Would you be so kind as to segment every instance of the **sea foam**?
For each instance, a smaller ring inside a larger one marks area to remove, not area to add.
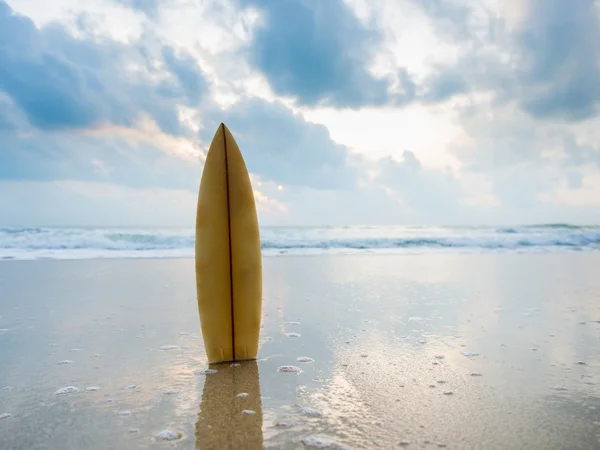
[[[499,252],[541,252],[600,251],[600,226],[578,226],[565,224],[504,227],[400,227],[261,227],[261,245],[264,255],[298,255],[344,253],[397,253],[470,252],[480,253]],[[5,227],[0,229],[0,259],[14,260],[47,258],[56,259],[142,258],[194,257],[194,230],[190,228],[138,228],[49,228]]]

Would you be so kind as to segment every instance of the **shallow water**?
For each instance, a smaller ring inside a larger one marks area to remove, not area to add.
[[[472,255],[334,256],[267,258],[264,262],[264,309],[259,361],[207,366],[204,356],[195,299],[193,259],[153,260],[24,261],[1,262],[0,266],[0,448],[228,448],[289,448],[587,448],[600,448],[600,303],[599,254],[553,254],[549,255]]]

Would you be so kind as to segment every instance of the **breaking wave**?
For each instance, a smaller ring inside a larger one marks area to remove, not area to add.
[[[486,252],[535,252],[600,251],[600,227],[563,224],[542,224],[510,227],[265,227],[261,229],[261,245],[265,256],[282,254],[381,253]],[[0,229],[0,259],[34,259],[49,258],[60,259],[193,257],[194,251],[194,231],[190,229],[143,229],[9,227]]]

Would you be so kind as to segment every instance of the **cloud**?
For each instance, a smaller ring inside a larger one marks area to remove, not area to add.
[[[465,219],[469,213],[467,203],[462,203],[468,196],[464,194],[460,183],[453,172],[448,169],[441,169],[425,168],[413,152],[405,149],[400,160],[389,157],[382,158],[377,162],[378,170],[375,179],[375,183],[386,188],[388,192],[397,202],[404,215],[415,221],[433,223],[441,217],[446,217],[445,222],[452,222],[458,218]]]
[[[338,107],[355,107],[409,102],[414,95],[414,85],[405,70],[399,69],[396,79],[376,77],[367,69],[381,43],[379,33],[373,28],[366,28],[342,0],[312,3],[299,0],[284,1],[240,0],[240,4],[256,6],[264,15],[262,22],[253,32],[253,40],[249,50],[249,61],[266,76],[272,88],[278,95],[296,98],[302,105],[334,105]],[[401,84],[404,92],[392,95],[389,91],[395,80]]]
[[[535,222],[600,218],[594,208],[600,183],[600,137],[597,107],[600,91],[597,7],[590,1],[478,2],[434,0],[373,3],[361,12],[361,1],[335,0],[325,2],[246,0],[208,2],[195,10],[185,1],[162,8],[161,1],[99,0],[89,7],[66,0],[36,16],[36,0],[11,3],[15,10],[28,11],[29,17],[17,14],[0,0],[0,184],[31,194],[42,188],[54,194],[39,197],[54,204],[70,201],[87,211],[94,205],[117,215],[139,202],[150,205],[159,192],[186,192],[186,198],[195,198],[202,167],[202,157],[220,122],[226,122],[240,145],[255,185],[264,223],[325,224]],[[517,3],[522,10],[510,19],[507,11]],[[151,222],[152,206],[138,216]],[[48,208],[39,207],[40,214],[50,217]]]
[[[428,78],[423,87],[425,101],[440,102],[461,94],[485,91],[493,93],[494,101],[501,103],[515,102],[530,115],[540,119],[577,121],[595,116],[600,98],[600,50],[594,43],[600,39],[600,22],[597,4],[592,0],[583,0],[579,2],[568,2],[561,0],[531,0],[527,3],[526,13],[517,26],[509,27],[505,19],[492,10],[482,11],[483,19],[474,22],[473,17],[477,5],[471,5],[469,11],[466,5],[455,4],[449,9],[450,3],[426,1],[423,6],[435,21],[443,20],[452,30],[452,34],[466,42],[457,64],[438,66],[436,73]]]
[[[518,72],[523,96],[521,102],[524,109],[534,116],[542,118],[561,118],[571,120],[579,120],[594,115],[600,96],[600,50],[596,43],[600,41],[600,22],[597,10],[598,6],[591,0],[568,2],[561,0],[533,0],[529,7],[530,13],[517,36],[521,68]]]
[[[295,185],[326,189],[342,189],[356,186],[359,174],[358,168],[348,162],[348,148],[333,142],[326,127],[305,121],[301,115],[295,114],[279,102],[269,102],[254,98],[246,98],[225,110],[211,113],[212,117],[224,122],[232,132],[244,155],[249,171],[269,180],[285,185]],[[213,137],[214,130],[210,128],[201,136],[206,143]]]
[[[117,2],[123,5],[146,14],[149,18],[157,18],[159,11],[159,9],[163,2],[162,0],[116,0]]]
[[[153,224],[159,226],[180,226],[193,227],[195,218],[197,195],[186,189],[136,188],[101,182],[86,182],[69,180],[57,181],[14,181],[0,180],[0,224],[18,226],[134,226],[142,224]]]
[[[90,36],[79,38],[74,38],[61,24],[53,23],[38,29],[29,18],[13,13],[6,3],[0,1],[0,87],[23,111],[32,125],[40,129],[49,130],[83,128],[105,123],[130,125],[143,114],[151,115],[163,130],[174,134],[183,132],[178,119],[178,104],[197,104],[206,88],[201,71],[185,53],[180,56],[171,47],[161,46],[157,48],[140,43],[126,44],[104,38],[96,39]],[[161,61],[161,50],[164,69],[154,67]]]
[[[0,180],[22,180],[39,181],[64,180],[112,182],[131,187],[154,187],[188,189],[195,189],[201,172],[201,159],[197,158],[196,163],[170,154],[166,142],[161,141],[160,135],[148,134],[145,139],[123,132],[119,129],[104,129],[92,134],[85,133],[55,134],[50,137],[42,132],[34,132],[22,137],[14,134],[2,135],[2,143],[0,149]],[[158,142],[150,142],[153,137]]]

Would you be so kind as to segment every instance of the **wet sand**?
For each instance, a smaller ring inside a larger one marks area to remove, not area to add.
[[[192,259],[57,261],[52,260],[0,262],[0,449],[219,448],[481,448],[592,449],[600,446],[600,254],[575,254],[532,254],[268,257],[264,259],[264,322],[258,361],[234,366],[223,364],[209,367],[204,357],[196,304]],[[281,366],[294,366],[302,372],[280,372]],[[66,387],[78,388],[76,392],[56,393]]]

